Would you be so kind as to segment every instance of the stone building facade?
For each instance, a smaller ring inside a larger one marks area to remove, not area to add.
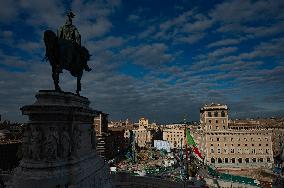
[[[143,117],[139,119],[139,129],[148,128],[149,124],[149,120],[146,118]]]
[[[97,114],[99,115],[94,118],[93,127],[96,133],[96,150],[99,156],[104,157],[108,156],[108,147],[109,149],[108,143],[109,145],[108,139],[109,135],[108,130],[108,114],[101,112],[100,112]]]
[[[163,129],[163,140],[165,140],[169,142],[171,147],[171,149],[176,149],[185,148],[185,129],[183,128],[172,128],[170,129]]]
[[[153,135],[153,131],[152,129],[138,128],[140,129],[133,130],[134,135],[135,133],[136,142],[139,147],[145,147],[150,146],[152,145]]]
[[[138,123],[134,123],[134,126],[132,127],[126,127],[124,134],[124,138],[127,139],[129,139],[130,135],[130,131],[132,130],[134,135],[135,135],[136,142],[139,147],[148,147],[152,146],[153,140],[154,135],[155,131],[151,125],[153,124],[149,124],[149,120],[146,118],[142,118],[144,117],[140,118]]]
[[[229,121],[229,126],[231,129],[238,130],[245,130],[260,129],[265,130],[271,132],[272,136],[273,155],[276,156],[280,154],[282,145],[284,144],[284,119],[282,118],[277,118],[279,119],[273,118],[270,118],[266,119],[262,119],[236,120]]]
[[[216,104],[212,103],[201,108],[200,113],[200,117],[201,129],[195,131],[194,136],[201,135],[203,138],[196,139],[200,149],[205,157],[207,164],[213,164],[217,167],[258,167],[263,166],[268,167],[272,167],[273,161],[272,136],[272,132],[265,129],[258,128],[245,130],[246,129],[233,129],[229,127],[228,108],[226,105]],[[199,131],[199,135],[195,133]]]

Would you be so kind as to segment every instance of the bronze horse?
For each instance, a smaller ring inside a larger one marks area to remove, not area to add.
[[[49,61],[52,68],[52,77],[54,82],[55,90],[57,91],[61,91],[59,84],[59,75],[63,69],[70,71],[71,75],[77,78],[77,88],[76,92],[78,95],[81,90],[81,79],[83,74],[83,70],[90,71],[90,68],[86,69],[87,63],[90,59],[90,55],[88,51],[85,47],[82,47],[72,41],[63,39],[59,39],[54,32],[50,30],[46,30],[44,33],[44,41],[46,48],[46,52],[44,60]]]

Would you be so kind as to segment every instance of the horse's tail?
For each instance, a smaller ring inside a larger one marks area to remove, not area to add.
[[[83,58],[85,61],[89,61],[91,56],[88,50],[89,49],[87,49],[83,46],[82,45],[81,50]]]

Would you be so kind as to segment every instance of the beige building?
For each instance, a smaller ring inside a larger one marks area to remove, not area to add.
[[[131,129],[129,129],[125,130],[124,135],[125,138],[129,138],[130,136],[130,130],[132,130],[135,135],[136,142],[139,147],[144,147],[151,146],[152,144],[153,139],[153,135],[154,129],[150,127],[149,120],[145,118],[140,118],[138,124],[138,126],[135,126]]]
[[[243,129],[229,128],[228,117],[228,108],[226,105],[216,104],[212,103],[201,108],[200,115],[201,129],[196,131],[193,135],[195,136],[200,135],[196,139],[202,152],[205,157],[207,163],[219,167],[259,167],[261,166],[272,167],[273,161],[272,138],[272,132],[265,129],[259,129],[261,128],[247,130]],[[199,131],[199,135],[195,133]],[[200,137],[201,134],[203,138]]]
[[[149,124],[149,120],[146,118],[143,117],[139,119],[139,129],[148,128]]]
[[[279,119],[274,118],[271,118],[267,119],[262,119],[238,120],[234,120],[229,122],[229,126],[231,129],[242,130],[261,129],[271,132],[272,134],[273,151],[273,155],[275,156],[279,155],[281,149],[281,145],[283,145],[284,143],[284,119],[282,118],[277,118]]]
[[[133,130],[134,135],[135,133],[136,143],[137,143],[139,147],[144,147],[151,146],[152,142],[152,136],[153,138],[152,130],[148,129],[146,129],[140,128],[142,129]]]
[[[171,147],[171,149],[178,149],[182,147],[185,148],[185,130],[184,128],[178,129],[180,128],[174,128],[170,129],[163,129],[163,140],[165,140],[169,142]]]

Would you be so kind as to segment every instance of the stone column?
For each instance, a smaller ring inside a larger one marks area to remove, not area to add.
[[[91,188],[98,187],[112,187],[109,176],[109,168],[97,154],[93,143],[95,134],[92,128],[93,118],[98,115],[98,111],[92,110],[89,106],[90,102],[87,98],[70,93],[41,90],[36,95],[36,101],[34,104],[25,106],[21,108],[23,114],[28,115],[29,120],[25,127],[22,149],[23,158],[19,166],[15,171],[13,181],[13,186],[17,188],[26,188],[77,187]]]

